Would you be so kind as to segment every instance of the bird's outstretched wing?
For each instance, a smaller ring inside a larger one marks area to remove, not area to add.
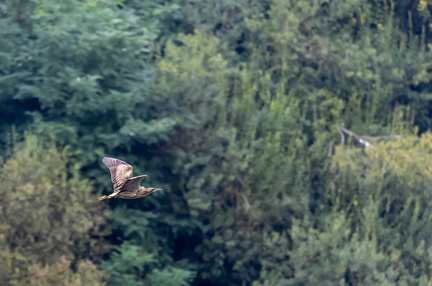
[[[132,173],[133,167],[125,162],[121,160],[113,158],[108,157],[103,157],[102,162],[110,169],[111,179],[114,185],[115,190],[116,189],[121,186],[129,179],[132,177]]]
[[[131,197],[134,197],[138,191],[140,186],[141,181],[146,178],[147,178],[147,175],[141,175],[129,179],[126,181],[122,187],[120,192],[126,192],[130,193]]]

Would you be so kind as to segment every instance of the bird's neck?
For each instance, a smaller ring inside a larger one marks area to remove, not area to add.
[[[150,192],[151,194],[151,189],[149,188],[142,187],[140,186],[136,196],[137,198],[147,196]]]

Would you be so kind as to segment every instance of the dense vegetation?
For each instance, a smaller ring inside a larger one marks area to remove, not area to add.
[[[265,286],[308,285],[432,285],[432,234],[432,133],[432,81],[432,19],[427,1],[357,0],[330,1],[314,0],[168,0],[4,0],[0,2],[0,170],[0,285],[150,285],[167,286],[238,285]],[[134,174],[149,174],[144,184],[164,189],[144,199],[97,201],[98,194],[111,192],[109,173],[99,160],[104,156],[118,157],[134,165]]]

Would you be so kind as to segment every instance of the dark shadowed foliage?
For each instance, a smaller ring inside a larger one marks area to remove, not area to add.
[[[1,170],[9,183],[1,186],[11,202],[4,214],[8,226],[0,228],[5,260],[23,264],[18,268],[57,281],[60,271],[66,271],[71,285],[189,285],[258,286],[315,285],[431,285],[430,205],[431,117],[431,7],[427,1],[397,1],[241,0],[237,1],[185,0],[10,1],[0,4],[0,143],[4,146],[12,128],[19,134],[27,130],[39,139],[28,137],[25,152],[19,153],[1,149],[0,154],[14,162]],[[143,184],[164,189],[141,200],[96,202],[97,194],[111,192],[109,173],[99,160],[104,156],[117,157],[133,165],[135,174],[148,174]],[[46,141],[58,144],[45,152],[61,155],[65,146],[69,153],[66,162],[38,153]],[[41,214],[29,217],[13,215],[14,208],[24,208],[34,200]],[[8,266],[4,281],[31,284]],[[60,221],[69,222],[75,213],[88,218],[81,223],[56,224],[57,213],[63,213]],[[53,191],[60,187],[76,189],[82,180],[84,188],[67,196]],[[33,167],[44,174],[27,183],[18,178],[30,176]],[[41,168],[37,155],[52,163],[52,169]],[[27,223],[37,230],[20,231]],[[47,206],[43,196],[56,199]],[[105,224],[110,223],[113,232],[105,232]],[[37,233],[29,243],[27,233]],[[17,235],[15,244],[7,235]],[[84,197],[74,202],[73,195]]]

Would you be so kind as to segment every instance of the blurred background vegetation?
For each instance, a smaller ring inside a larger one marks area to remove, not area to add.
[[[0,267],[0,284],[25,286],[144,285],[173,286],[432,285],[432,136],[429,132],[432,124],[432,4],[425,0],[121,0],[0,0]],[[97,196],[112,191],[109,173],[100,161],[103,156],[114,156],[133,164],[135,174],[149,174],[144,185],[162,187],[163,191],[139,200],[97,201]]]

